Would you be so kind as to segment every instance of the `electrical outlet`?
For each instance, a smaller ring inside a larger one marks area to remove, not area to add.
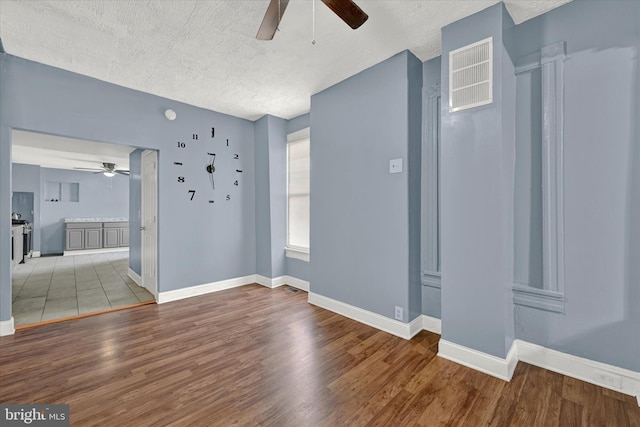
[[[389,172],[390,174],[397,173],[401,173],[403,168],[402,167],[402,158],[398,158],[400,159],[393,159],[389,161]]]
[[[401,321],[403,320],[403,308],[398,306],[395,306],[395,319]]]
[[[596,370],[594,374],[594,380],[598,383],[610,388],[614,388],[618,390],[622,389],[622,377],[618,375],[613,374],[609,372],[598,370]]]

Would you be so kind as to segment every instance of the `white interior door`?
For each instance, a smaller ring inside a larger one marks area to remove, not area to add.
[[[143,286],[153,294],[157,299],[158,295],[157,286],[157,169],[157,152],[152,150],[147,150],[142,153],[142,186],[141,195],[142,199],[141,208],[141,241],[142,281]]]

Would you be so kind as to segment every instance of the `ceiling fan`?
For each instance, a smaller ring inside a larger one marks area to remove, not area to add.
[[[320,0],[326,5],[339,17],[353,29],[359,28],[368,18],[367,14],[351,0]],[[259,40],[272,40],[281,20],[285,10],[290,0],[271,0],[268,7],[256,37]]]
[[[103,162],[101,168],[81,168],[73,167],[77,170],[94,171],[94,173],[102,173],[108,177],[112,177],[116,174],[129,175],[129,170],[116,169],[116,164],[114,163]]]

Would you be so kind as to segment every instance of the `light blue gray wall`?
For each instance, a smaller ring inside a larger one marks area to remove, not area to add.
[[[34,197],[33,201],[34,205],[33,230],[32,235],[33,251],[40,251],[40,244],[41,238],[40,233],[41,191],[41,176],[40,167],[36,165],[18,164],[13,163],[12,166],[12,191],[33,193]]]
[[[129,160],[129,168],[130,172],[129,179],[129,224],[130,228],[129,239],[129,266],[137,275],[142,275],[141,266],[141,233],[140,229],[141,225],[141,157],[143,150],[137,149],[130,153]]]
[[[286,270],[284,249],[286,241],[286,120],[267,115],[258,120],[255,124],[255,146],[257,162],[256,177],[256,236],[257,250],[256,267],[257,273],[268,278],[274,278],[284,275]]]
[[[552,313],[521,306],[515,306],[516,336],[521,339],[571,354],[640,372],[640,262],[640,77],[640,2],[632,1],[574,2],[526,22],[510,31],[512,56],[523,56],[539,51],[541,47],[561,41],[567,42],[567,60],[565,64],[565,178],[565,282],[566,314]]]
[[[160,292],[254,274],[256,265],[255,202],[254,126],[252,122],[106,83],[84,76],[0,53],[0,184],[0,241],[7,243],[0,245],[0,320],[9,320],[11,316],[11,281],[9,233],[11,194],[11,128],[20,129],[97,141],[159,150],[159,185],[158,216],[159,226],[158,287]],[[218,159],[220,173],[216,193],[212,190],[205,168],[208,157],[206,153],[215,150],[228,154],[222,147],[227,137],[242,160],[243,174],[239,188],[231,188],[234,163],[229,160],[222,162]],[[167,121],[162,112],[169,107],[178,112],[176,121]],[[187,176],[188,182],[183,184],[176,182],[179,175]],[[189,189],[196,189],[196,199],[189,201]],[[216,139],[210,140],[211,127],[216,127]],[[177,148],[177,141],[184,141],[188,146],[184,149]],[[193,133],[201,135],[197,143],[190,140]],[[226,203],[223,196],[232,192],[233,199]],[[185,164],[181,169],[172,163],[179,160]],[[207,203],[210,198],[215,198],[215,204]]]
[[[502,358],[506,357],[514,338],[513,311],[511,300],[511,287],[513,280],[513,206],[514,122],[512,115],[515,108],[515,78],[512,64],[503,47],[503,31],[512,23],[502,3],[449,25],[442,30],[442,114],[441,155],[441,230],[442,236],[441,255],[442,291],[441,295],[442,337],[448,341]],[[492,104],[449,114],[448,106],[448,81],[449,52],[488,37],[493,37],[493,66],[494,88]]]
[[[422,286],[422,313],[435,318],[441,318],[441,288],[433,286]],[[433,89],[439,90],[441,82],[441,57],[437,57],[423,63],[423,95],[426,90]],[[421,197],[426,197],[426,189],[422,187]],[[424,168],[428,166],[424,164],[420,167]],[[425,137],[423,144],[427,143]],[[433,239],[433,236],[426,237]]]
[[[128,207],[129,198],[128,177],[119,174],[109,179],[102,174],[96,174],[89,172],[67,170],[48,168],[41,168],[41,185],[44,190],[47,181],[72,183],[79,183],[79,202],[53,202],[42,200],[40,213],[41,255],[56,254],[63,254],[65,246],[65,230],[64,217],[128,217],[129,212]],[[42,196],[44,200],[45,194],[43,189]]]
[[[291,133],[310,127],[310,113],[306,113],[288,120],[286,124],[286,132],[287,134]]]
[[[409,301],[415,279],[409,263],[411,244],[408,234],[419,230],[409,230],[414,212],[410,210],[410,175],[419,172],[408,170],[414,165],[407,160],[414,142],[409,110],[415,103],[410,97],[410,90],[420,91],[420,87],[412,87],[418,80],[413,69],[415,62],[412,54],[405,51],[313,96],[311,100],[311,215],[310,231],[311,251],[310,273],[311,290],[315,293],[393,318],[395,306],[404,307],[404,321],[410,320],[415,304]],[[404,173],[389,174],[389,159],[403,158]]]
[[[421,197],[422,123],[422,104],[423,64],[412,54],[407,54],[408,102],[408,148],[407,159],[408,205],[408,246],[409,320],[413,319],[422,314],[421,257]]]

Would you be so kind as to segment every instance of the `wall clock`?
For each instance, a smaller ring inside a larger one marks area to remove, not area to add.
[[[176,143],[179,151],[194,149],[199,153],[203,147],[207,149],[204,160],[201,167],[186,168],[185,161],[174,161],[174,165],[181,169],[178,173],[176,181],[180,184],[190,184],[186,186],[187,200],[192,201],[205,200],[211,204],[219,202],[230,202],[237,197],[236,190],[241,186],[241,178],[243,171],[240,154],[235,145],[229,138],[216,138],[214,126],[212,127],[209,141],[205,142],[200,138],[200,134],[192,133],[190,143],[180,141]],[[199,155],[195,153],[187,157],[192,158]]]

